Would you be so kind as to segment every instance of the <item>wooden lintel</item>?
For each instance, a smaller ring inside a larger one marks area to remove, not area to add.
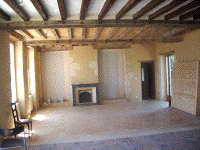
[[[60,51],[64,51],[73,50],[73,46],[68,46],[70,47],[61,47],[55,48],[57,47],[45,48],[41,48],[39,52],[47,52]]]
[[[47,39],[47,35],[44,33],[42,29],[35,29],[35,30],[43,39]]]
[[[63,28],[84,27],[88,28],[93,27],[140,27],[148,25],[153,26],[176,27],[185,27],[196,28],[200,28],[200,21],[188,21],[186,20],[180,23],[180,21],[170,20],[166,22],[167,21],[159,20],[153,20],[149,22],[148,20],[139,20],[135,21],[131,20],[103,20],[100,22],[97,20],[70,20],[54,21],[48,20],[50,21],[31,21],[23,22],[19,21],[13,22],[8,23],[1,27],[0,26],[0,30],[13,30],[32,29],[36,29],[41,28],[39,29],[54,28]]]
[[[131,44],[128,45],[126,44],[122,45],[107,45],[105,46],[93,45],[94,50],[95,49],[126,49],[131,47]]]
[[[23,41],[23,36],[15,31],[11,31],[13,30],[9,31],[10,35],[16,39],[20,41]]]
[[[54,29],[51,29],[52,32],[57,40],[61,39],[60,38],[59,34],[57,30],[53,28]]]

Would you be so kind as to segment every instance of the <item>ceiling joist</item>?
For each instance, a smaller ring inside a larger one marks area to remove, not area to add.
[[[174,0],[165,6],[161,8],[149,16],[149,20],[152,20],[156,18],[169,11],[173,9],[174,8],[175,8],[186,1],[187,0]]]
[[[47,36],[42,29],[35,29],[35,30],[43,39],[47,39]]]
[[[86,37],[87,28],[82,28],[82,39],[84,40]]]
[[[151,2],[150,2],[145,6],[139,10],[136,14],[133,15],[133,20],[136,20],[144,15],[148,12],[152,10],[152,9],[156,7],[165,1],[166,0],[151,0]]]
[[[118,27],[116,27],[112,29],[108,35],[106,39],[108,40],[112,38],[117,30],[118,30]]]
[[[99,36],[103,28],[104,27],[101,27],[97,28],[95,35],[94,40],[98,39]]]
[[[62,20],[66,20],[67,18],[66,8],[64,0],[57,0],[58,5],[61,17]]]
[[[89,6],[90,0],[82,0],[82,2],[80,14],[80,20],[84,20],[86,16],[87,12]]]
[[[25,21],[29,21],[29,19],[30,19],[28,15],[24,10],[16,1],[12,0],[4,0],[4,2],[6,2],[19,16]]]
[[[23,34],[27,37],[33,39],[34,39],[34,37],[31,33],[26,30],[18,30],[19,32]]]
[[[40,15],[43,19],[44,21],[48,20],[48,15],[44,8],[44,7],[40,1],[41,0],[31,0],[32,3]]]
[[[113,5],[114,4],[116,0],[106,0],[106,1],[103,6],[103,7],[100,12],[98,16],[98,20],[102,20],[107,13]]]
[[[196,0],[195,0],[190,3],[172,12],[164,16],[164,20],[168,21],[170,19],[182,14],[190,10],[191,9],[192,9],[196,7],[200,6],[200,1]]]
[[[130,33],[133,29],[132,27],[130,27],[126,28],[126,29],[123,33],[122,32],[118,38],[118,40],[122,39]]]
[[[10,21],[11,19],[11,18],[7,13],[0,9],[0,18],[6,21]]]
[[[200,16],[200,7],[198,8],[193,10],[180,16],[179,15],[179,20],[182,21],[186,19],[194,16],[194,15],[198,15],[199,14]]]
[[[117,14],[116,16],[116,20],[118,20],[122,17],[129,11],[137,5],[141,0],[129,0],[124,6]]]
[[[51,30],[53,34],[57,41],[58,40],[60,39],[60,36],[57,30],[53,28]]]
[[[68,31],[69,40],[72,40],[73,36],[72,32],[72,28],[69,28],[67,29]]]
[[[193,16],[193,20],[197,20],[200,19],[200,14],[197,14]]]
[[[13,30],[9,31],[10,35],[17,40],[22,41],[23,41],[24,37],[23,39],[23,36],[15,31],[11,31]]]

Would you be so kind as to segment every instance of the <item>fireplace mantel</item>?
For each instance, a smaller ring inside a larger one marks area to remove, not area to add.
[[[92,83],[90,84],[72,84],[73,100],[73,106],[82,105],[90,105],[99,104],[98,95],[98,83]],[[92,92],[90,93],[93,95],[91,95],[93,100],[91,101],[93,102],[83,103],[79,103],[79,91],[85,91],[83,90],[88,91],[88,90]]]

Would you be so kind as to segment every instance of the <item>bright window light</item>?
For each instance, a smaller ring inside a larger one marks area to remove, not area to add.
[[[48,118],[44,115],[37,115],[31,119],[41,121],[46,119]]]

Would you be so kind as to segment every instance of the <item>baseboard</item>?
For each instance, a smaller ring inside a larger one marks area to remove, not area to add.
[[[117,99],[113,100],[100,100],[100,104],[102,105],[106,104],[110,104],[124,102],[128,102],[128,100],[126,99]]]

